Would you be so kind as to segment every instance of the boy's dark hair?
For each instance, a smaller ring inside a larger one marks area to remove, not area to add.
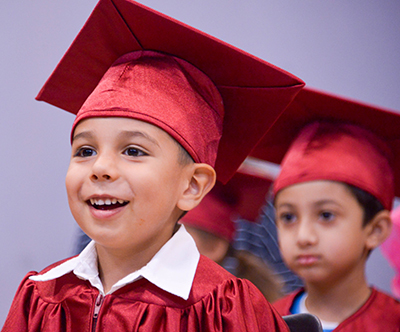
[[[176,144],[177,144],[179,148],[179,152],[178,161],[180,165],[184,166],[194,162],[194,161],[190,154],[185,150],[181,144],[174,139],[173,139]],[[178,221],[183,217],[185,216],[188,211],[183,211],[181,215],[179,216]]]
[[[178,146],[179,148],[179,153],[178,160],[179,164],[184,166],[194,162],[194,161],[190,154],[184,149],[182,145],[173,138],[171,137]]]
[[[357,187],[345,183],[346,186],[357,200],[361,206],[363,210],[363,227],[367,225],[375,216],[376,214],[385,209],[380,201],[371,194]]]

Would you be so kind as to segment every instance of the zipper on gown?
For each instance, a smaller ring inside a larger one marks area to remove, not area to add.
[[[92,331],[93,332],[95,332],[97,323],[98,316],[101,306],[102,305],[104,296],[100,293],[99,294],[97,297],[95,304],[93,316]]]

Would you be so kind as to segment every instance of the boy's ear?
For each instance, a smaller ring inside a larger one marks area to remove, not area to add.
[[[384,242],[391,232],[392,224],[390,216],[390,212],[387,210],[383,210],[378,212],[368,225],[364,226],[367,228],[367,238],[366,245],[369,250],[375,249],[377,247],[383,242]]]
[[[216,174],[214,168],[207,164],[201,163],[193,163],[189,172],[190,177],[188,182],[177,205],[180,210],[185,211],[189,211],[198,205],[206,194],[212,189],[215,184],[216,180]]]

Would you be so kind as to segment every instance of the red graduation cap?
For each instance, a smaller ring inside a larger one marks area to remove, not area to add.
[[[385,207],[390,210],[394,195],[400,195],[400,114],[398,113],[305,87],[298,95],[293,102],[284,112],[252,153],[254,157],[263,158],[274,163],[281,163],[281,171],[274,185],[274,193],[287,186],[296,183],[320,179],[341,181],[358,187],[370,193],[380,200]]]
[[[231,177],[251,150],[259,141],[270,126],[293,99],[304,84],[300,79],[268,63],[199,31],[135,2],[131,0],[100,0],[90,17],[36,98],[76,114],[99,83],[103,76],[114,62],[123,55],[133,51],[148,50],[164,53],[182,59],[197,68],[210,78],[217,88],[223,100],[225,112],[223,120],[222,133],[215,165],[218,179],[225,182]]]
[[[256,221],[260,213],[261,207],[266,203],[266,197],[277,174],[277,170],[263,160],[248,157],[242,164],[239,169],[227,184],[220,189],[225,196],[229,197],[229,195],[234,196],[231,200],[235,206],[235,210],[240,216],[240,217],[249,221]]]
[[[265,203],[266,196],[274,177],[273,173],[267,168],[259,165],[263,161],[247,160],[247,158],[240,168],[225,186],[221,182],[217,182],[211,192],[205,196],[201,203],[197,207],[190,211],[181,219],[181,223],[186,224],[205,231],[228,240],[230,242],[233,240],[235,232],[234,222],[238,217],[243,218],[249,221],[255,221],[259,214],[261,208]]]

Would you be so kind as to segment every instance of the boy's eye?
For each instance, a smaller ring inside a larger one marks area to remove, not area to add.
[[[85,147],[78,149],[74,156],[79,157],[88,157],[92,156],[96,154],[96,151],[94,149],[86,147]]]
[[[130,147],[123,151],[125,155],[137,157],[142,156],[148,155],[146,153],[139,149],[134,147]]]
[[[296,216],[292,213],[281,213],[279,217],[279,218],[283,223],[288,224],[292,223],[296,220]]]
[[[320,216],[323,221],[332,221],[334,219],[335,215],[331,212],[327,211],[324,211],[320,213]]]

